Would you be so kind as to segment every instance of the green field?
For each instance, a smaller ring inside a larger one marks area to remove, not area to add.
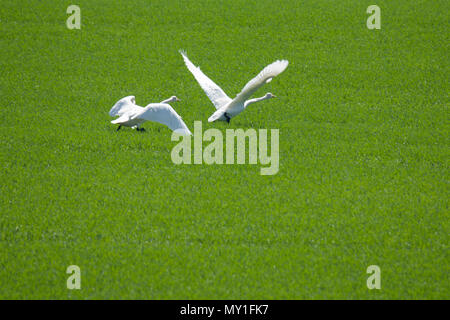
[[[449,29],[448,0],[426,1],[331,1],[266,0],[198,1],[99,1],[33,1],[3,1],[0,7],[1,76],[0,81],[1,120],[0,125],[0,299],[446,299],[450,298],[449,265]],[[107,112],[118,99],[132,94],[141,106],[176,95],[183,101],[172,104],[192,131],[195,120],[203,120],[203,129],[280,129],[280,170],[275,176],[260,176],[260,165],[173,165],[171,131],[163,125],[147,122],[143,133],[127,128],[117,132]],[[278,59],[289,59],[289,68],[255,95],[273,92],[278,98],[255,104],[230,122],[206,122],[215,109],[184,64],[177,50],[185,49],[190,59],[232,97],[266,65]],[[68,30],[66,8],[73,3],[81,7],[81,30]],[[373,3],[381,7],[381,30],[368,30],[366,8]],[[66,269],[70,264],[81,267],[81,290],[68,290]],[[366,285],[368,265],[380,266],[382,290],[369,290]]]

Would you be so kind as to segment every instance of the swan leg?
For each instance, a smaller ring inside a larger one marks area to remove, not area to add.
[[[121,129],[121,125],[119,125],[116,131],[119,131]]]
[[[224,113],[224,117],[226,118],[227,123],[230,123],[231,118],[229,117],[227,113]]]

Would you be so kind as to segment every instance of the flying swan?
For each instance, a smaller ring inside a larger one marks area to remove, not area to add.
[[[191,133],[182,119],[168,103],[180,101],[176,96],[172,96],[172,97],[159,103],[150,103],[144,108],[135,104],[135,96],[128,96],[121,99],[113,106],[109,112],[110,117],[118,116],[120,117],[110,122],[114,124],[119,124],[117,131],[123,126],[134,128],[138,131],[145,131],[145,129],[140,127],[141,124],[147,121],[157,122],[167,126],[172,130],[183,135],[191,135]]]
[[[209,117],[208,122],[212,122],[218,120],[230,122],[230,119],[236,116],[244,110],[249,104],[276,97],[273,93],[268,93],[262,97],[253,99],[249,99],[258,89],[266,83],[269,83],[273,77],[277,76],[287,68],[288,64],[288,60],[278,60],[267,66],[254,78],[248,82],[239,94],[233,99],[229,98],[219,86],[218,86],[201,71],[199,67],[195,67],[193,63],[189,60],[184,51],[179,51],[183,58],[186,65],[208,97],[213,103],[217,110]]]

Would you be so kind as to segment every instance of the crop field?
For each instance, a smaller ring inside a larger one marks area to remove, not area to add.
[[[0,299],[450,299],[449,262],[449,71],[449,2],[445,0],[426,1],[238,0],[221,1],[123,0],[33,1],[2,1],[0,8],[0,109]],[[171,140],[172,130],[158,123],[145,122],[145,133],[111,124],[108,111],[119,99],[133,94],[140,107],[175,95],[182,100],[171,104],[193,132],[195,121],[202,121],[203,129],[279,129],[279,172],[273,175],[260,175],[261,164],[174,164],[170,155],[177,142]],[[184,63],[178,49],[184,49],[191,60],[232,98],[267,65],[280,58],[290,61],[286,70],[254,94],[256,98],[270,91],[278,97],[253,105],[229,123],[206,121],[215,109]],[[375,4],[381,8],[381,29],[367,29],[367,6]],[[67,8],[72,4],[80,6],[81,29],[67,28]],[[67,289],[69,265],[80,266],[82,289]],[[382,289],[368,289],[368,266],[379,266]]]

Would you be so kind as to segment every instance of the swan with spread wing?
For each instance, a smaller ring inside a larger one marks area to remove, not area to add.
[[[172,97],[159,103],[150,103],[145,108],[140,106],[136,105],[134,96],[128,96],[121,99],[113,106],[109,112],[110,117],[118,116],[120,117],[110,122],[114,124],[119,124],[117,131],[123,126],[134,128],[138,131],[145,131],[145,129],[140,127],[141,124],[147,121],[157,122],[165,125],[177,133],[184,135],[191,135],[190,131],[182,119],[168,103],[180,101],[176,96],[172,96]]]
[[[236,116],[244,110],[250,104],[276,97],[273,93],[268,93],[259,98],[249,99],[256,91],[266,83],[268,83],[287,68],[288,64],[288,60],[278,60],[267,66],[254,78],[247,83],[239,94],[238,93],[234,99],[229,98],[219,86],[217,85],[189,60],[185,52],[180,50],[180,54],[181,54],[187,67],[216,108],[216,111],[209,117],[208,122],[212,122],[217,120],[230,122],[230,119]]]

